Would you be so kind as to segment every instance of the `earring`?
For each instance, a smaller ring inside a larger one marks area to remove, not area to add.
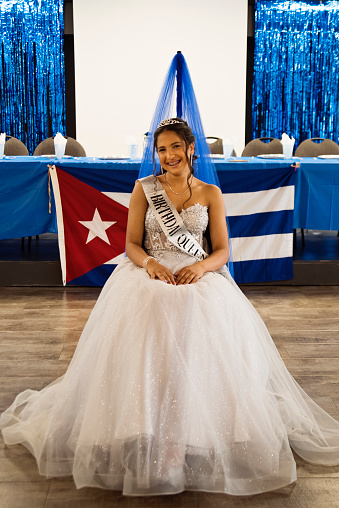
[[[161,168],[161,175],[165,174],[164,173],[164,170],[162,166]]]

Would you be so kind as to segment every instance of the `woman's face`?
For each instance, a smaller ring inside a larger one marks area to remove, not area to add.
[[[188,161],[186,151],[185,142],[178,134],[173,131],[164,131],[158,136],[157,143],[157,150],[161,167],[165,170],[172,174],[176,174],[178,175],[183,173],[189,171]],[[194,153],[194,142],[188,147],[188,158]]]

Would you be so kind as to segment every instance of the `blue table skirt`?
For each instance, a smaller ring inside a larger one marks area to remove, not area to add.
[[[43,157],[6,157],[0,161],[0,239],[14,238],[56,231],[54,207],[49,214],[48,165],[58,163],[58,167],[69,166],[80,168],[85,166],[92,168],[94,176],[96,167],[103,167],[109,171],[125,172],[121,182],[121,192],[130,192],[138,175],[140,161],[130,161],[126,160],[114,161],[103,160],[96,158],[66,158],[60,161]],[[286,160],[251,158],[239,158],[235,161],[214,160],[223,192],[227,192],[227,180],[231,177],[239,181],[239,192],[249,192],[255,190],[255,182],[262,178],[261,171],[269,169],[276,170],[299,161],[301,166],[296,175],[295,207],[294,214],[294,228],[333,230],[339,230],[339,160],[323,160],[311,158]],[[258,172],[254,179],[253,172]]]
[[[297,173],[295,195],[294,224],[294,228],[316,229],[323,230],[339,230],[339,160],[321,160],[313,158],[304,158],[301,162],[300,172]]]

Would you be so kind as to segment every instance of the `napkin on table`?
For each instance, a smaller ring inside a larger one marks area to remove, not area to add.
[[[285,133],[283,133],[281,138],[281,142],[283,146],[283,153],[285,157],[290,158],[292,157],[293,153],[293,149],[295,141],[295,140],[292,136],[291,138]]]
[[[0,133],[0,159],[3,159],[4,155],[4,151],[6,138],[6,134],[4,133]]]
[[[68,140],[64,137],[62,135],[59,131],[55,136],[54,139],[54,144],[57,144],[66,145],[67,141]]]
[[[290,144],[294,145],[295,141],[295,140],[292,136],[291,138],[285,133],[283,133],[281,138],[281,142],[283,145],[286,144]]]
[[[55,154],[58,159],[60,159],[64,156],[65,152],[66,142],[67,144],[67,139],[63,137],[61,133],[58,132],[54,138],[54,140]]]

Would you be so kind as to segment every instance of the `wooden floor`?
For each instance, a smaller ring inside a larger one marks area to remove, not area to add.
[[[5,447],[1,437],[0,444],[0,506],[4,508],[129,507],[133,508],[148,507],[179,507],[206,508],[236,507],[339,508],[339,467],[321,467],[308,464],[297,458],[298,480],[294,485],[278,491],[250,497],[232,497],[227,495],[186,492],[178,495],[141,498],[123,497],[120,492],[105,491],[98,489],[76,489],[71,478],[46,480],[38,474],[35,461],[27,450],[21,446]],[[99,293],[97,288],[12,288],[0,288],[0,411],[4,410],[12,401],[17,393],[27,388],[40,389],[53,380],[64,373],[72,356],[82,329]],[[289,370],[309,395],[335,418],[339,418],[339,286],[275,287],[242,287],[244,291],[264,319]]]

